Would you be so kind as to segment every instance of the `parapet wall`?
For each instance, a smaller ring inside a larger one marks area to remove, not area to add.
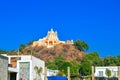
[[[0,80],[7,80],[8,70],[8,58],[1,55],[0,56]]]

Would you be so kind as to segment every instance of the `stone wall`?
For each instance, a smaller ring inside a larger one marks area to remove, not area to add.
[[[7,80],[8,70],[8,58],[1,55],[0,56],[0,80]]]

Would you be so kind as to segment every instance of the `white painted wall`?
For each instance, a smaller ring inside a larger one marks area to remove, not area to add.
[[[42,71],[43,70],[41,75],[41,79],[44,80],[44,72],[45,62],[33,56],[32,57],[32,79],[35,80],[36,78],[36,73],[34,69],[35,66],[42,67]]]
[[[35,66],[42,67],[43,71],[41,75],[42,80],[44,80],[44,72],[45,62],[44,61],[37,58],[33,56],[29,55],[13,55],[9,56],[7,55],[3,55],[7,57],[8,57],[8,63],[12,62],[10,61],[12,57],[20,57],[21,59],[22,60],[18,60],[17,63],[17,68],[18,72],[17,76],[17,80],[19,80],[19,62],[30,62],[30,80],[35,80],[36,76],[36,73],[34,69]]]
[[[97,77],[102,77],[102,76],[98,76],[100,75],[99,72],[102,71],[103,72],[103,77],[106,77],[107,77],[105,73],[107,68],[110,70],[111,70],[111,76],[114,77],[112,76],[116,77],[118,76],[114,76],[114,72],[118,71],[118,67],[116,66],[108,66],[106,67],[95,67],[95,72],[94,76]],[[117,73],[118,75],[118,72]]]
[[[24,56],[20,56],[22,61],[23,59],[24,61],[27,60],[31,60],[32,56],[30,55],[26,55]]]
[[[57,75],[59,71],[57,70],[53,70],[47,69],[47,76],[56,76]]]

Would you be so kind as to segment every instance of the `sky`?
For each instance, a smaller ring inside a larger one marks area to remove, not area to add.
[[[84,41],[88,44],[90,48],[89,48],[88,52],[92,52],[94,51],[98,52],[101,57],[111,56],[115,56],[120,54],[120,1],[118,0],[1,0],[0,3],[0,49],[7,50],[16,50],[18,49],[20,44],[25,44],[33,40],[37,40],[46,36],[48,30],[52,28],[56,31],[58,32],[58,36],[60,40],[64,41],[65,40],[73,40],[75,41],[79,39],[80,40]]]

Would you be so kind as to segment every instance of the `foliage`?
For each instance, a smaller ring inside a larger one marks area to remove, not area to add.
[[[71,62],[70,70],[72,75],[73,74],[79,74],[79,72],[80,64],[75,61],[71,61],[70,64]]]
[[[111,75],[111,71],[107,68],[105,74],[106,72],[106,74],[108,77],[108,79]]]
[[[26,45],[22,44],[21,44],[19,48],[19,50],[22,54],[24,49],[25,49]]]
[[[100,62],[102,62],[102,66],[120,66],[120,56],[119,55],[117,56],[110,56],[103,58],[104,59]]]
[[[46,66],[50,69],[56,70],[55,69],[59,70],[65,61],[65,60],[62,56],[58,55],[60,56],[55,57],[54,61],[50,62],[48,62],[50,61],[46,62]]]
[[[58,69],[62,66],[65,61],[65,59],[60,55],[56,57],[55,58],[55,62],[54,60],[55,63],[58,67]]]
[[[91,64],[89,62],[85,62],[83,63],[82,63],[80,67],[79,72],[81,76],[86,76],[91,75]]]
[[[9,52],[5,50],[0,50],[0,54],[7,54]]]
[[[87,54],[83,57],[82,62],[88,62],[93,66],[104,66],[104,62],[99,56],[97,52],[92,52],[88,54],[86,53]]]
[[[31,50],[26,51],[31,55],[35,54],[34,53],[34,52],[35,51]]]
[[[82,59],[81,64],[79,68],[80,68],[79,71],[80,75],[83,76],[87,76],[91,75],[91,66],[100,66],[101,64],[100,63],[101,61],[99,56],[97,52],[92,52],[88,54],[87,52],[86,54]]]
[[[88,54],[87,54],[83,57],[82,62],[88,62],[92,65],[99,65],[100,60],[99,56],[97,52],[92,52]]]
[[[70,67],[70,70],[71,74],[75,74],[79,72],[78,69],[79,71],[79,64],[75,61],[69,62],[65,61],[65,60],[62,56],[59,56],[55,57],[55,59],[51,62],[46,62],[46,66],[50,69],[56,70],[56,69],[60,71],[59,75],[67,75],[67,67]]]
[[[64,76],[65,75],[63,71],[59,71],[57,75],[60,76]]]
[[[46,62],[47,69],[48,68],[53,70],[57,70],[58,69],[56,63],[55,65],[54,61],[52,62],[48,62],[50,61]]]
[[[81,51],[85,51],[89,49],[89,47],[86,42],[78,40],[75,42],[74,43],[75,47]]]
[[[120,66],[120,56],[119,55],[115,57],[113,56],[109,56],[104,58],[100,58],[97,52],[92,52],[88,54],[86,53],[87,54],[83,57],[82,62],[89,62],[91,65],[96,66]]]
[[[70,62],[64,62],[62,66],[60,67],[60,71],[65,72],[63,73],[67,75],[67,68],[70,67],[71,69],[72,66]]]

